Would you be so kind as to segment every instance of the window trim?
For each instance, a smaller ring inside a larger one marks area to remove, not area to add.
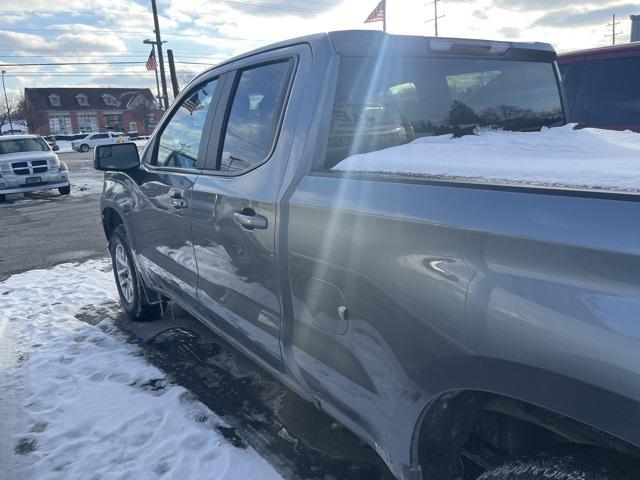
[[[210,133],[221,92],[224,85],[223,74],[217,74],[210,76],[206,76],[200,81],[181,93],[180,97],[175,101],[167,116],[161,120],[161,124],[157,124],[151,143],[149,154],[145,151],[142,162],[145,167],[151,170],[164,172],[185,173],[200,173],[204,164]],[[206,84],[214,81],[218,82],[212,96],[211,103],[203,127],[202,135],[199,147],[197,163],[195,168],[184,168],[159,166],[150,162],[155,159],[157,163],[157,155],[159,147],[159,140],[167,127],[186,99],[196,91],[200,89]]]
[[[204,173],[214,176],[231,178],[246,175],[270,161],[276,150],[288,107],[293,86],[300,60],[300,54],[287,52],[257,62],[244,65],[228,72],[233,77],[229,91],[225,98],[224,110],[220,113],[222,120],[219,130],[214,133],[218,138],[215,146],[215,163],[214,168],[204,169]],[[229,118],[239,83],[243,72],[277,63],[289,63],[289,68],[286,74],[284,88],[286,89],[281,108],[269,147],[264,159],[256,163],[249,168],[240,172],[230,172],[220,170],[224,140],[227,130]]]

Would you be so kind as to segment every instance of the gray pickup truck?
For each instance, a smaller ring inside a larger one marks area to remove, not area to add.
[[[640,451],[640,234],[638,194],[613,188],[591,189],[523,181],[495,181],[438,172],[406,173],[404,148],[424,148],[424,162],[447,141],[458,146],[474,140],[487,152],[492,138],[533,139],[566,130],[563,97],[553,50],[549,45],[398,36],[368,30],[313,35],[266,47],[214,67],[193,80],[168,110],[140,158],[134,144],[98,146],[93,161],[105,174],[101,210],[122,304],[133,319],[153,319],[166,299],[172,299],[310,402],[337,419],[377,451],[397,479],[638,480]],[[342,168],[381,153],[379,167]],[[482,159],[466,158],[476,170],[484,165]]]

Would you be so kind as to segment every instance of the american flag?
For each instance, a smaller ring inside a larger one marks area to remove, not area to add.
[[[376,7],[367,18],[364,23],[369,23],[381,21],[385,21],[385,6],[386,0],[381,0]]]
[[[155,55],[155,51],[153,48],[146,63],[146,69],[149,71],[156,70],[157,68],[157,63]]]

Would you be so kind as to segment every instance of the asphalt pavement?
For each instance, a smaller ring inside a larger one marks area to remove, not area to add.
[[[23,194],[8,195],[6,203],[0,203],[0,282],[15,273],[38,268],[44,268],[63,262],[80,261],[107,255],[107,248],[100,219],[99,202],[103,173],[93,170],[92,161],[92,151],[85,153],[59,153],[60,160],[68,164],[72,186],[71,195],[61,197],[56,189]]]

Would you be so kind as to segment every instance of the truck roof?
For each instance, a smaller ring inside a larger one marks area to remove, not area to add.
[[[558,55],[558,63],[570,63],[585,60],[587,57],[601,59],[601,60],[625,57],[640,56],[640,42],[631,42],[633,43],[621,44],[612,46],[593,48],[569,52]]]
[[[395,55],[446,56],[456,55],[461,56],[480,56],[497,57],[516,60],[524,60],[553,61],[556,57],[556,52],[550,44],[538,42],[514,42],[472,39],[433,37],[410,35],[398,35],[372,30],[346,30],[324,33],[319,33],[291,39],[268,45],[232,58],[217,65],[213,68],[228,64],[243,58],[268,51],[304,43],[317,47],[328,46],[337,54],[359,56]]]

